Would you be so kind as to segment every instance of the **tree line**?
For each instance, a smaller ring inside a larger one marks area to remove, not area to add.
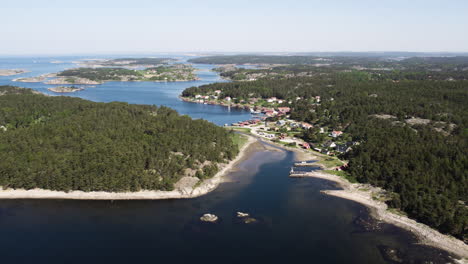
[[[137,191],[142,189],[151,190],[172,190],[175,183],[191,169],[201,178],[212,177],[217,170],[216,164],[233,159],[238,154],[238,146],[233,142],[232,135],[224,129],[204,120],[193,120],[187,116],[182,116],[172,109],[146,105],[134,105],[116,102],[110,103],[98,103],[71,97],[51,97],[38,94],[31,90],[8,86],[0,86],[0,125],[6,129],[0,129],[0,183],[3,188],[39,188],[66,191],[74,190],[91,191]]]

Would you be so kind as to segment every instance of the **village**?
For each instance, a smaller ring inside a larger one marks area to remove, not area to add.
[[[248,109],[252,114],[252,119],[224,125],[226,127],[256,136],[269,141],[289,147],[300,148],[316,152],[330,156],[338,156],[352,150],[352,147],[359,144],[359,142],[352,141],[349,135],[346,135],[343,131],[320,126],[304,122],[297,121],[290,118],[291,107],[279,106],[291,103],[275,97],[265,98],[250,98],[247,100],[240,100],[229,97],[220,98],[222,90],[217,90],[209,95],[205,95],[197,94],[192,97],[181,97],[184,101],[204,104],[219,105],[244,109]],[[309,131],[319,134],[320,141],[315,142],[308,142],[300,138],[303,133]],[[321,100],[320,96],[315,96],[314,103],[318,104]],[[344,166],[337,166],[334,170],[342,170]],[[297,96],[296,100],[303,100]]]

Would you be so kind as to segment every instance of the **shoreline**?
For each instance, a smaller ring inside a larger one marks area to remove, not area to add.
[[[458,263],[468,263],[468,245],[461,240],[451,236],[443,234],[436,230],[424,224],[405,216],[394,213],[388,210],[388,206],[383,202],[373,198],[373,190],[383,191],[381,188],[372,186],[368,184],[352,183],[342,177],[321,171],[313,171],[306,175],[296,176],[294,177],[315,178],[335,182],[343,190],[321,190],[321,193],[356,202],[368,208],[370,214],[375,220],[391,224],[408,231],[415,235],[418,242],[422,244],[443,250],[462,258]],[[283,150],[294,152],[296,161],[302,161],[317,160],[319,155],[299,149],[289,147],[264,139],[260,137],[254,136],[261,141],[269,143]],[[326,169],[325,165],[316,163],[319,168]]]
[[[321,192],[327,195],[349,200],[366,206],[370,211],[371,216],[376,220],[391,224],[409,231],[416,236],[419,243],[444,250],[464,259],[468,259],[468,245],[456,238],[448,235],[445,235],[434,229],[422,223],[420,223],[403,215],[399,215],[388,210],[388,206],[383,202],[373,198],[372,189],[381,189],[373,187],[369,190],[367,185],[356,183],[351,183],[342,177],[324,172],[314,171],[302,177],[311,177],[331,181],[336,183],[344,190],[322,190]]]
[[[237,165],[238,162],[247,157],[249,152],[247,151],[257,140],[251,136],[246,135],[248,138],[247,142],[240,148],[239,153],[236,158],[230,161],[229,163],[221,165],[221,169],[213,177],[202,182],[194,187],[188,187],[177,190],[169,191],[160,191],[146,190],[135,192],[109,192],[99,191],[95,192],[73,191],[68,192],[39,189],[26,190],[22,189],[8,189],[6,190],[0,189],[0,199],[56,199],[79,200],[149,200],[172,199],[180,199],[195,198],[206,194],[216,189],[223,180],[224,176]]]

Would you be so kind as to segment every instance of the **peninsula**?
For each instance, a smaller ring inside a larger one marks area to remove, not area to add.
[[[72,97],[50,97],[34,93],[32,90],[9,86],[0,86],[0,134],[0,160],[0,170],[5,173],[0,174],[0,198],[55,198],[78,199],[153,199],[193,197],[208,192],[218,185],[222,177],[240,158],[253,139],[242,136],[203,120],[193,120],[187,116],[182,116],[170,108],[141,105],[132,105],[125,103],[96,103]]]

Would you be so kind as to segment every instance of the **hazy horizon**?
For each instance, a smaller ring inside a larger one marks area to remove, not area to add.
[[[233,2],[205,0],[198,1],[178,0],[167,2],[140,0],[129,2],[121,0],[112,1],[108,0],[100,1],[83,0],[78,2],[47,0],[17,0],[2,4],[2,12],[0,33],[4,41],[0,43],[0,55],[76,55],[121,54],[182,53],[301,53],[334,52],[385,52],[468,53],[468,35],[464,33],[468,27],[468,2],[460,0],[439,1],[435,0],[406,2],[401,0],[383,3],[368,0],[350,1],[334,0],[324,3],[316,0],[266,1],[251,1],[241,0]]]

